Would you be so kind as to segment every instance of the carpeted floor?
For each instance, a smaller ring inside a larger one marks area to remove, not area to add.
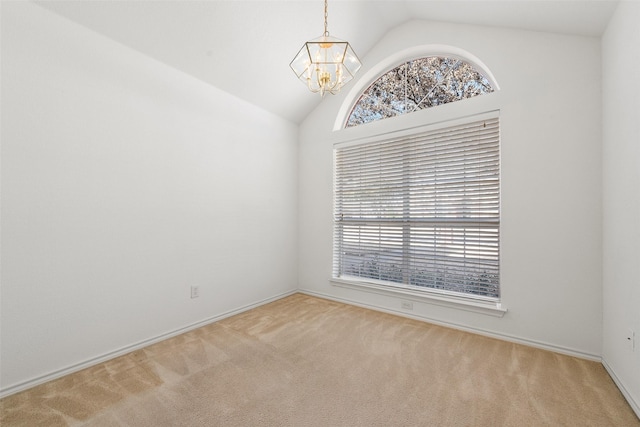
[[[640,426],[640,422],[601,364],[299,294],[288,297],[83,371],[0,400],[0,426],[20,426],[284,426]]]

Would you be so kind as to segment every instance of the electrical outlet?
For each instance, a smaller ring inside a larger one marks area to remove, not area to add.
[[[635,349],[635,334],[634,330],[630,329],[628,329],[626,338],[628,347],[631,351],[634,351]]]
[[[198,298],[199,296],[199,286],[191,286],[191,299]]]
[[[408,301],[401,301],[401,308],[407,310],[413,310],[413,303]]]

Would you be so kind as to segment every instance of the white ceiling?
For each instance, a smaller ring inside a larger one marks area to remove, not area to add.
[[[73,1],[42,1],[38,4],[78,23],[295,123],[300,123],[321,101],[319,95],[310,93],[289,68],[289,63],[305,41],[321,35],[323,28],[323,0],[163,0],[93,1],[77,0]],[[409,20],[418,19],[514,28],[590,36],[602,35],[618,1],[613,0],[368,0],[329,0],[329,30],[332,35],[350,42],[359,56],[366,59],[366,54],[387,31]]]

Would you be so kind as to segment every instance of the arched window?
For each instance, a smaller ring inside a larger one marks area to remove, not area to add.
[[[399,120],[386,126],[345,130],[334,144],[334,236],[332,282],[339,285],[425,299],[449,306],[500,316],[505,312],[500,299],[500,115],[498,103],[486,97],[487,102],[472,103],[424,115],[425,120]],[[374,66],[350,92],[337,117],[334,130],[351,127],[497,91],[499,87],[491,72],[477,57],[454,47],[420,46],[398,52]]]
[[[408,61],[392,69],[381,76],[370,85],[359,98],[349,115],[345,127],[351,127],[412,112],[423,109],[468,98],[487,93],[493,92],[494,88],[486,77],[466,61],[451,57],[431,56]]]

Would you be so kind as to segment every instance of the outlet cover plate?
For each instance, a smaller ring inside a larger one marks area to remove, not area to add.
[[[192,299],[200,297],[199,296],[199,287],[197,286],[191,286],[191,297]]]

